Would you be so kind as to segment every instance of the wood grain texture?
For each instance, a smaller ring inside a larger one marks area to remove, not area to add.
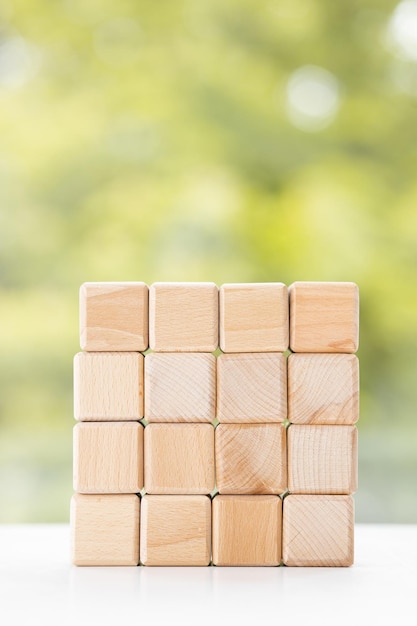
[[[148,347],[148,286],[142,282],[89,282],[83,284],[80,289],[80,342],[82,350],[95,351],[145,351]]]
[[[354,502],[352,496],[334,495],[289,495],[284,499],[283,508],[283,561],[285,565],[290,566],[322,567],[329,566],[351,566],[354,561]]]
[[[83,352],[76,355],[74,359],[74,415],[77,420],[86,421],[113,421],[124,420],[129,421],[138,420],[143,417],[143,376],[144,358],[142,354],[135,352],[131,353]]]
[[[286,455],[286,430],[281,424],[219,424],[216,429],[215,437],[216,477],[217,488],[220,494],[281,494],[287,489]]]
[[[144,466],[145,478],[145,491],[150,494],[209,494],[214,488],[215,481],[214,470],[214,427],[210,424],[177,424],[148,424],[145,429],[144,438],[144,450],[145,462]]]
[[[288,429],[288,487],[291,493],[310,494],[351,494],[357,490],[357,430],[355,426],[299,425],[291,425]]]
[[[74,429],[74,443],[73,482],[74,490],[84,494],[131,493],[139,493],[143,488],[143,426],[137,422],[119,422],[87,423],[77,423]]]
[[[150,346],[153,351],[160,352],[212,352],[218,348],[218,287],[213,283],[167,283],[159,282],[151,285],[149,295],[149,324]]]
[[[220,346],[222,351],[226,353],[261,352],[283,352],[287,350],[289,341],[288,334],[288,294],[287,287],[282,283],[237,283],[222,285],[219,291],[220,321]]]
[[[211,501],[209,497],[202,495],[146,495],[142,498],[140,556],[143,565],[154,566],[208,566],[211,558]]]
[[[359,291],[356,284],[349,282],[295,282],[289,287],[290,301],[290,347],[293,352],[344,353],[353,353],[357,351],[359,339]]]
[[[139,565],[139,524],[140,502],[137,495],[92,495],[76,494],[72,497],[70,514],[72,562],[76,565],[83,566],[100,566]]]
[[[292,423],[301,424],[355,424],[359,418],[359,362],[356,356],[352,354],[303,354],[299,353],[290,355],[288,362],[288,418]]]
[[[253,353],[251,354],[224,354],[219,356],[217,360],[217,419],[223,423],[256,423],[283,422],[287,416],[287,399],[286,360],[281,353]]]
[[[212,559],[214,565],[223,566],[276,566],[280,564],[281,558],[281,515],[282,505],[279,496],[219,495],[212,500]]]
[[[145,419],[149,422],[211,422],[215,419],[216,407],[216,358],[213,354],[194,353],[184,354],[152,353],[145,356]]]

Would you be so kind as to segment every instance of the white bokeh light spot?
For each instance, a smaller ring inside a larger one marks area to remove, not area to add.
[[[22,86],[30,80],[35,74],[38,69],[40,58],[39,52],[33,45],[28,43],[24,38],[17,35],[0,41],[0,87],[14,89]]]
[[[318,66],[304,66],[294,71],[287,84],[286,97],[287,114],[291,122],[297,127],[303,130],[312,132],[322,130],[332,122],[340,106],[340,92],[338,82],[335,76],[328,71]]]
[[[401,56],[413,61],[417,61],[417,0],[404,0],[397,5],[388,23],[388,36],[389,42],[396,52]]]

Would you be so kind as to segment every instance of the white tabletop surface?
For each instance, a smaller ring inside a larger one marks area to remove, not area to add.
[[[415,610],[417,594],[417,525],[357,525],[355,537],[355,565],[350,568],[223,568],[217,567],[195,568],[159,568],[141,567],[111,568],[76,568],[69,563],[69,527],[65,525],[0,525],[0,624],[6,626],[18,624],[37,625],[120,625],[174,623],[199,625],[206,624],[263,624],[314,624],[375,624],[416,624]]]

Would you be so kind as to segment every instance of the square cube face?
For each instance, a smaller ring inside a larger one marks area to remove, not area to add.
[[[287,410],[286,360],[281,353],[254,353],[250,354],[224,354],[219,356],[217,362],[217,419],[223,423],[255,423],[282,422],[286,419]]]
[[[208,566],[211,558],[211,502],[209,497],[201,495],[145,495],[142,500],[140,557],[143,564],[153,566]]]
[[[143,426],[137,422],[121,422],[87,423],[77,423],[74,429],[74,490],[80,493],[90,494],[123,493],[139,493],[143,488]]]
[[[95,351],[145,351],[148,347],[148,286],[142,282],[91,282],[82,284],[80,291],[80,342],[82,350]]]
[[[210,424],[148,424],[145,429],[144,438],[145,472],[145,491],[150,494],[209,494],[214,488],[215,483],[214,468],[214,427]]]
[[[149,322],[150,346],[153,351],[160,352],[212,352],[218,348],[218,287],[213,283],[160,283],[151,284],[149,298]]]
[[[287,287],[281,283],[245,283],[241,284],[224,284],[220,289],[220,346],[222,351],[226,353],[253,352],[285,352],[288,347],[288,296]]]
[[[281,558],[281,512],[282,508],[281,499],[277,496],[219,495],[212,500],[213,524],[212,552],[213,564],[219,566],[279,566]]]
[[[357,430],[355,426],[338,426],[291,425],[288,430],[288,488],[291,493],[310,494],[350,494],[355,492],[357,488]]]
[[[299,354],[291,354],[288,360],[288,418],[290,422],[298,424],[355,424],[359,418],[359,362],[356,356],[351,354]]]
[[[282,494],[287,487],[286,456],[286,430],[281,424],[218,424],[215,433],[216,481],[219,494]]]
[[[74,359],[74,415],[77,420],[86,421],[129,421],[138,420],[143,417],[143,368],[144,356],[139,353],[107,353],[103,352],[93,353],[84,352],[76,355]]]
[[[214,355],[198,353],[190,354],[174,354],[150,353],[145,358],[145,419],[149,422],[212,422],[215,418],[216,396],[216,359]]]
[[[353,353],[357,351],[359,338],[359,292],[356,284],[349,282],[295,282],[289,287],[290,299],[290,347],[293,352],[334,353]]]
[[[284,499],[283,508],[283,563],[288,566],[322,567],[351,566],[354,560],[354,502],[352,496],[334,495],[289,495]]]
[[[75,565],[84,566],[104,566],[139,565],[139,522],[140,502],[137,495],[90,495],[76,494],[72,497],[71,505],[72,561]]]

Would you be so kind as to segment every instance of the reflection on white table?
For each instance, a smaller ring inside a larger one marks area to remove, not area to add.
[[[283,620],[296,624],[344,624],[389,623],[414,624],[417,589],[417,525],[357,525],[355,537],[355,565],[351,568],[222,568],[218,567],[196,568],[76,568],[69,563],[69,527],[65,525],[32,525],[10,526],[0,526],[0,624],[5,626],[24,625],[74,625],[141,624],[178,623],[199,626],[207,624],[283,624]]]

